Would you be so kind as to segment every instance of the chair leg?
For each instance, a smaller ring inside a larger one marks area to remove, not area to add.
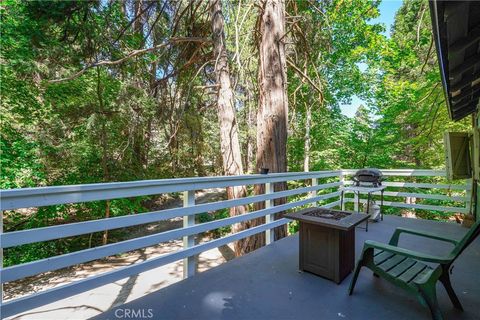
[[[459,300],[452,287],[448,271],[445,273],[443,273],[439,279],[445,288],[451,301],[455,308],[456,308],[463,311],[463,308]]]
[[[435,284],[428,284],[430,285],[423,286],[419,286],[419,291],[421,296],[429,307],[431,314],[433,320],[443,320],[443,317],[439,308],[438,302],[437,300]]]
[[[351,295],[352,295],[354,289],[359,273],[362,266],[362,262],[363,261],[359,260],[355,268],[354,273],[349,286],[348,294]]]

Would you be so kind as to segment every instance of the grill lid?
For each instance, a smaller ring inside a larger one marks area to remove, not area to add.
[[[377,169],[373,168],[366,168],[364,169],[358,170],[352,178],[352,179],[355,183],[356,186],[365,185],[365,184],[372,185],[376,187],[380,186],[383,179],[383,175],[381,171]]]

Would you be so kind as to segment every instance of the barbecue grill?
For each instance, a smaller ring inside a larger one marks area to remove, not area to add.
[[[383,177],[383,175],[381,171],[377,169],[373,168],[368,168],[364,169],[358,170],[352,178],[353,181],[355,186],[361,186],[378,187],[382,185]]]

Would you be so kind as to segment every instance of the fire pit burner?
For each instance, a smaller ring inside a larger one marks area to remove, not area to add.
[[[302,215],[308,216],[317,217],[326,219],[339,220],[349,216],[350,214],[345,212],[328,210],[322,209],[318,209],[316,210],[312,210],[305,213]]]

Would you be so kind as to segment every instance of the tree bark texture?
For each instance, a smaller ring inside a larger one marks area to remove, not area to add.
[[[225,42],[224,23],[221,0],[211,0],[210,4],[211,6],[212,26],[215,63],[215,72],[218,89],[217,98],[218,116],[220,128],[220,142],[224,173],[227,175],[243,175],[243,170],[241,148],[238,136],[238,126],[235,113],[233,91],[231,83],[226,46]],[[246,186],[227,187],[227,195],[228,199],[234,199],[241,198],[246,196]],[[236,242],[234,246],[236,256],[248,253],[249,239],[247,238]],[[244,206],[230,208],[230,215],[233,216],[244,214],[246,210]],[[244,230],[249,227],[249,222],[235,224],[233,228],[234,233]]]
[[[262,11],[260,15],[259,28],[260,39],[259,48],[259,67],[258,72],[259,94],[259,102],[257,114],[257,170],[268,168],[270,172],[287,172],[287,151],[286,147],[287,139],[288,105],[287,86],[285,40],[285,0],[263,0],[261,3]],[[275,228],[275,240],[286,236],[286,226]],[[287,190],[287,183],[276,183],[274,187],[275,191]],[[264,185],[256,185],[256,194],[264,194]],[[285,198],[275,200],[275,206],[286,202]],[[261,209],[264,204],[257,203],[257,209]],[[275,218],[281,217],[284,213],[278,213]]]

